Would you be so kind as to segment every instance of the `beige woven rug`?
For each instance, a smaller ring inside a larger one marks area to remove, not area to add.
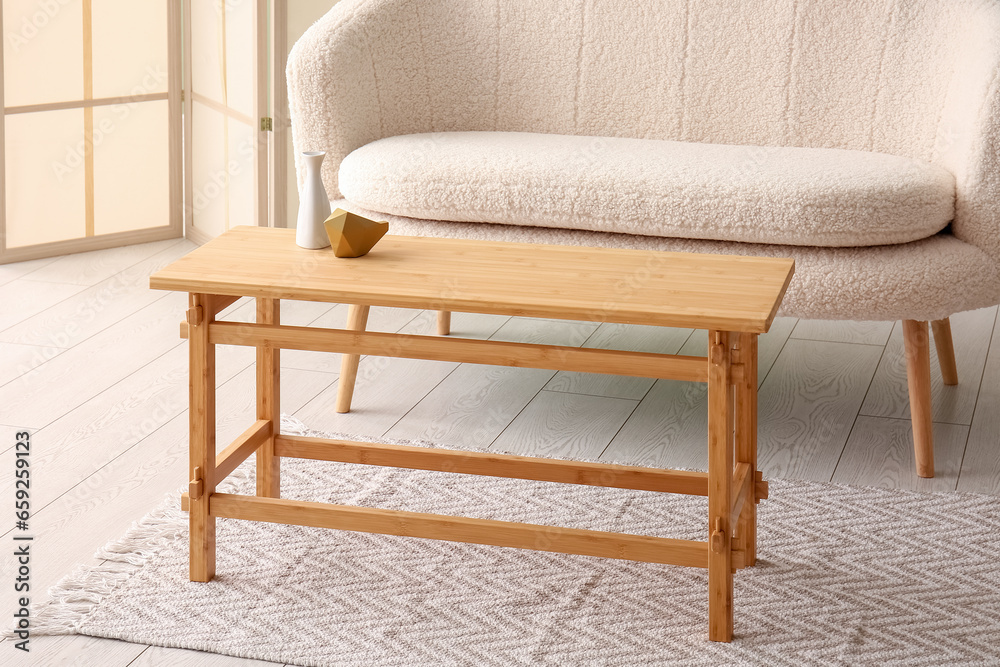
[[[503,548],[225,520],[218,521],[218,577],[208,585],[188,582],[186,515],[179,512],[176,497],[98,555],[108,561],[100,568],[75,572],[56,588],[54,603],[40,611],[38,633],[76,633],[302,665],[860,665],[995,665],[1000,663],[1000,498],[965,494],[922,494],[777,479],[771,483],[771,499],[760,503],[759,565],[736,574],[734,643],[726,645],[707,642],[707,576],[704,570]],[[704,540],[705,499],[640,492],[287,460],[283,461],[282,490],[285,497]],[[236,492],[253,493],[252,469],[238,470]],[[303,425],[287,420],[283,432],[306,433]]]

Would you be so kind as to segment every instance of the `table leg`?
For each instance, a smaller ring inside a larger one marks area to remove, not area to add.
[[[216,522],[209,510],[209,500],[215,490],[216,422],[215,387],[216,383],[215,346],[209,342],[208,329],[214,318],[210,295],[190,294],[187,317],[189,328],[189,463],[191,486],[189,511],[190,533],[190,581],[208,582],[214,577],[216,562]]]
[[[343,354],[336,402],[336,413],[346,413],[350,411],[360,358],[358,354]],[[366,328],[370,307],[351,304],[348,310],[348,319],[346,328],[350,330],[362,331]]]
[[[731,365],[730,333],[721,331],[709,331],[708,421],[709,543],[709,639],[713,641],[731,642],[733,630],[733,594],[732,549],[730,514],[732,510],[733,458],[733,391],[730,381]]]
[[[256,451],[256,479],[258,496],[276,498],[280,497],[280,458],[274,455],[274,438],[280,431],[280,349],[265,345],[256,348],[256,389],[257,419],[272,421],[271,437]],[[279,325],[280,321],[280,299],[256,298],[257,323]]]
[[[742,333],[738,336],[735,354],[742,368],[742,374],[736,385],[736,462],[748,463],[755,482],[750,485],[751,495],[743,504],[737,529],[737,548],[744,550],[746,566],[755,565],[756,557],[756,502],[755,485],[757,470],[757,379],[758,335],[750,333]]]

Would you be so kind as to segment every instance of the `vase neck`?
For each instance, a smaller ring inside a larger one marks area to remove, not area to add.
[[[302,156],[303,162],[307,168],[318,170],[320,168],[325,156],[325,152],[320,152],[318,153],[303,153]]]

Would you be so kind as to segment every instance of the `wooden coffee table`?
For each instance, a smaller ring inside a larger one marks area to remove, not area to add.
[[[709,574],[709,639],[731,641],[733,571],[756,563],[756,503],[767,496],[767,486],[756,467],[757,335],[767,331],[794,271],[793,260],[387,236],[365,258],[339,259],[329,250],[307,250],[295,246],[294,231],[239,226],[150,277],[151,288],[190,292],[190,305],[181,333],[190,340],[190,486],[181,502],[190,513],[190,579],[211,581],[216,569],[215,519],[221,517],[427,538],[708,568]],[[673,379],[708,383],[708,473],[287,436],[280,433],[279,352],[281,348],[345,353],[338,408],[347,410],[360,354]],[[708,542],[692,541],[505,522],[280,499],[280,458],[289,457],[708,496]],[[363,331],[371,305],[519,316],[709,329],[708,357],[696,357]],[[215,346],[220,344],[256,347],[257,421],[220,453],[215,452]],[[323,329],[280,325],[279,299],[306,300],[351,304],[348,329]],[[255,496],[216,493],[218,483],[256,452],[257,487]],[[215,315],[243,295],[256,298],[257,323],[220,322]]]

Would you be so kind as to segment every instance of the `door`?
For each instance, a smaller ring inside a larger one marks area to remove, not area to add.
[[[185,190],[187,237],[200,243],[217,236],[235,225],[268,225],[268,148],[271,117],[268,111],[268,21],[269,3],[265,0],[185,0],[185,76],[190,94],[185,97]]]

